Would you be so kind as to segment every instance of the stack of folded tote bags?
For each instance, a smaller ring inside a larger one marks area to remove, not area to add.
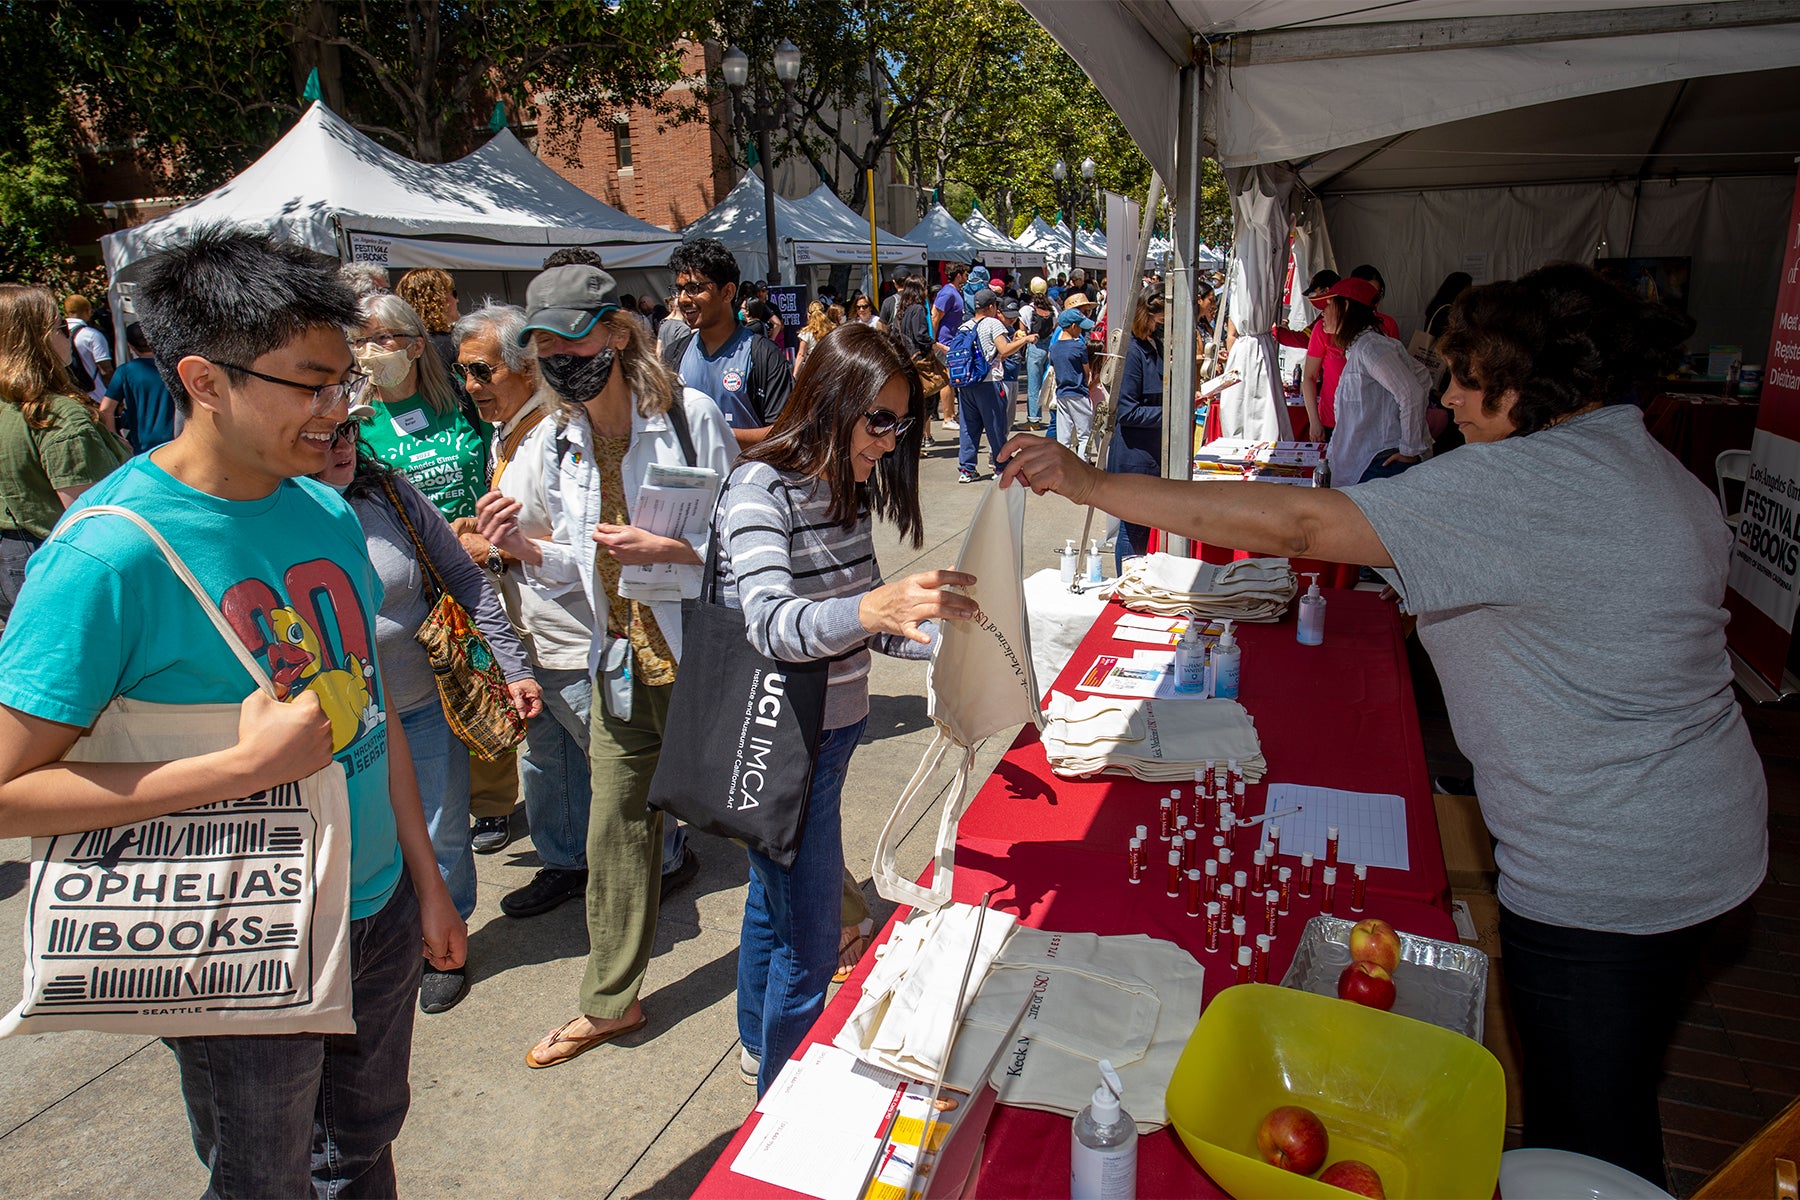
[[[1292,602],[1297,591],[1296,578],[1286,558],[1247,559],[1221,564],[1158,553],[1128,560],[1113,595],[1131,610],[1165,616],[1194,615],[1214,620],[1265,623],[1277,621]]]
[[[1233,700],[1215,699],[1162,702],[1094,695],[1081,700],[1053,691],[1044,710],[1046,720],[1041,737],[1052,770],[1062,776],[1084,776],[1098,773],[1125,774],[1153,782],[1192,782],[1194,772],[1209,761],[1219,765],[1235,759],[1247,782],[1257,783],[1268,770],[1254,725],[1246,710]]]

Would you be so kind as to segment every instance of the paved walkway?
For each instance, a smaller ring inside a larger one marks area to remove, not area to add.
[[[572,1016],[587,943],[579,903],[521,922],[499,915],[498,898],[529,879],[537,863],[526,838],[496,856],[478,857],[479,896],[470,936],[471,993],[455,1010],[418,1019],[412,1065],[413,1107],[395,1151],[406,1196],[534,1197],[683,1196],[691,1192],[752,1106],[754,1094],[738,1077],[734,995],[738,936],[747,876],[741,850],[715,839],[696,837],[701,875],[665,905],[643,999],[651,1024],[642,1034],[549,1071],[528,1071],[522,1057],[541,1033]],[[0,1040],[0,1160],[5,1194],[173,1198],[200,1194],[206,1177],[192,1150],[172,1057],[158,1042],[142,1037],[60,1034]],[[924,698],[924,664],[875,657],[868,732],[852,763],[844,798],[845,840],[853,870],[866,882],[875,837],[930,738]],[[953,564],[968,518],[986,485],[957,485],[953,450],[940,446],[923,461],[926,545],[902,548],[878,526],[877,552],[887,578]],[[1031,499],[1027,521],[1026,573],[1056,564],[1052,550],[1081,532],[1082,512],[1056,497]],[[0,840],[0,932],[20,929],[28,843]],[[915,874],[928,858],[936,813],[903,846],[902,868]],[[0,934],[0,982],[20,979],[20,940]],[[993,739],[978,763],[985,774],[1011,739]],[[0,1003],[15,1002],[14,983],[3,982]],[[883,919],[892,909],[865,887]]]

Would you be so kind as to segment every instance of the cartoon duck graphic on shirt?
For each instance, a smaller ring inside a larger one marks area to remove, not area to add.
[[[384,717],[373,701],[370,686],[374,672],[372,665],[349,653],[342,668],[327,668],[317,635],[293,607],[281,607],[268,613],[275,638],[268,649],[269,670],[281,699],[286,700],[301,691],[314,691],[332,727],[333,754],[337,753]]]

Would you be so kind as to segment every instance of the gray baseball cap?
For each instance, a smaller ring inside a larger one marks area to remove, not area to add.
[[[585,336],[600,317],[619,308],[617,288],[612,276],[598,267],[575,264],[549,269],[538,274],[528,286],[526,302],[527,320],[518,337],[519,344],[526,344],[533,330],[544,330],[572,340]]]

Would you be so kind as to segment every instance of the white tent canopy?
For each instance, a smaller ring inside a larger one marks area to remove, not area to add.
[[[782,278],[797,279],[796,271],[816,265],[867,264],[869,256],[868,230],[865,222],[854,229],[838,220],[825,220],[820,214],[816,191],[809,207],[778,196],[773,197]],[[754,171],[749,171],[717,206],[680,231],[682,238],[717,237],[734,253],[744,278],[766,278],[769,272],[763,181]],[[893,240],[896,262],[924,263],[924,246]],[[840,207],[854,221],[854,213],[845,206]]]
[[[129,283],[136,264],[204,223],[222,221],[258,227],[329,256],[373,261],[397,268],[431,266],[452,269],[535,270],[552,247],[579,245],[594,247],[610,269],[663,264],[677,236],[612,208],[567,183],[504,131],[470,156],[450,164],[421,164],[383,148],[316,101],[288,133],[251,166],[211,193],[157,219],[102,238],[103,257],[114,283]]]
[[[990,268],[1017,269],[1021,268],[1043,270],[1045,265],[1045,255],[1042,250],[1024,245],[1008,236],[976,207],[962,226],[968,236],[982,247],[980,255],[982,263]]]
[[[926,246],[928,260],[972,264],[982,253],[982,247],[939,201],[932,207],[905,236],[906,240]]]
[[[1066,273],[1074,266],[1090,269],[1105,269],[1105,256],[1091,254],[1077,240],[1074,264],[1070,264],[1070,231],[1060,219],[1055,226],[1051,226],[1040,217],[1034,217],[1033,221],[1019,236],[1018,242],[1045,254],[1047,271]]]
[[[852,261],[868,264],[870,226],[866,217],[860,216],[837,196],[828,185],[822,183],[812,192],[790,204],[811,220],[820,232],[828,231],[858,246],[861,252]],[[882,264],[923,264],[927,257],[925,245],[897,236],[877,226],[876,244]],[[822,258],[817,261],[844,261]]]

